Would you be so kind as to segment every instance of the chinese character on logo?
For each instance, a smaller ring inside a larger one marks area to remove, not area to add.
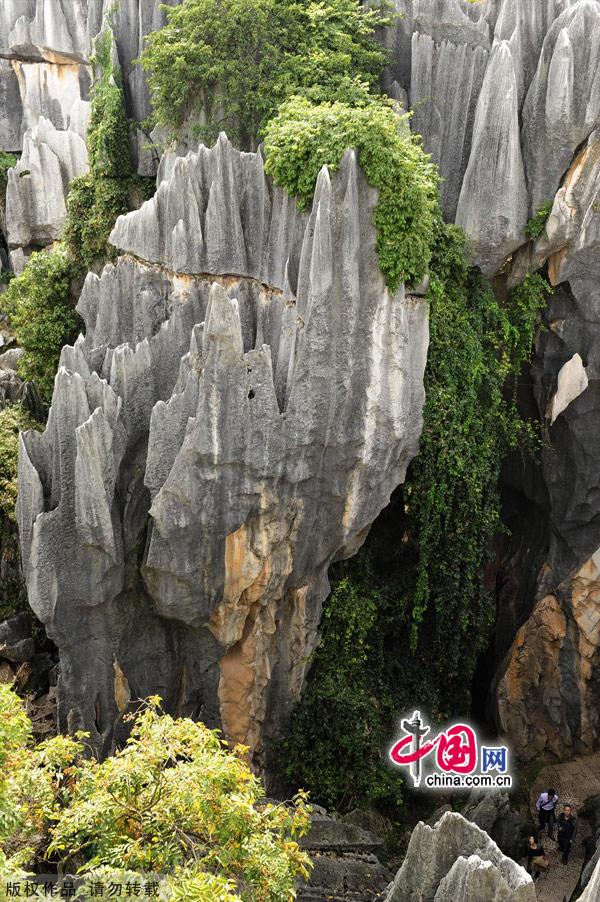
[[[439,742],[436,754],[436,761],[439,768],[447,773],[470,774],[475,771],[477,764],[477,745],[475,733],[469,726],[462,724],[456,724],[438,737]]]
[[[482,773],[486,773],[495,769],[498,773],[504,774],[507,770],[507,747],[502,747],[494,748],[482,747]]]
[[[415,711],[411,720],[404,720],[401,727],[408,735],[396,743],[390,751],[391,760],[398,765],[409,765],[414,786],[418,787],[421,779],[420,762],[436,748],[436,764],[445,773],[464,774],[472,774],[477,766],[477,742],[475,732],[466,724],[455,724],[446,731],[443,731],[434,739],[421,745],[421,740],[429,731],[430,727],[423,727],[419,712]]]

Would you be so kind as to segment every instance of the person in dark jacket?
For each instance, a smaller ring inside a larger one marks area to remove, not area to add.
[[[531,874],[534,880],[537,879],[541,870],[545,870],[549,867],[549,863],[546,857],[544,849],[536,834],[532,833],[529,837],[527,849],[526,853],[527,857],[527,872]]]
[[[559,798],[554,789],[550,787],[546,792],[541,793],[536,803],[536,808],[538,812],[540,828],[543,830],[546,825],[549,839],[554,839],[554,827],[556,822],[555,811],[558,804]]]
[[[577,819],[570,805],[566,804],[558,818],[558,846],[562,854],[562,864],[567,865],[572,845],[577,833]]]

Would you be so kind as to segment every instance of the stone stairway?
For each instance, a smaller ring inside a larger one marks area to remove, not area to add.
[[[540,772],[531,790],[530,806],[534,824],[538,824],[535,802],[541,792],[552,786],[559,795],[559,806],[562,811],[563,804],[571,804],[575,812],[578,813],[586,799],[594,795],[600,794],[600,753],[589,756],[576,758],[569,762],[548,766]],[[572,848],[568,866],[563,866],[556,844],[545,837],[543,843],[550,862],[550,867],[546,873],[541,875],[536,883],[537,897],[542,902],[568,902],[578,882],[584,859],[583,841],[590,831],[589,825],[580,819],[578,823],[578,834]]]
[[[329,817],[323,808],[315,807],[311,820],[312,826],[308,835],[301,844],[309,853],[313,863],[313,869],[309,884],[299,888],[298,902],[374,902],[394,877],[380,862],[376,854],[381,844],[380,838],[356,825]]]

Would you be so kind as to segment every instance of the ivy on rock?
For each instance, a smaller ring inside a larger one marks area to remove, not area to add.
[[[73,265],[74,274],[81,278],[91,269],[116,257],[116,250],[108,244],[108,238],[118,216],[127,212],[132,206],[130,199],[140,187],[139,181],[134,174],[130,148],[129,126],[126,115],[120,71],[112,31],[106,26],[95,41],[94,67],[97,75],[91,94],[92,108],[87,138],[90,171],[71,182],[67,203],[68,214],[63,236],[63,241]]]
[[[300,207],[307,209],[312,199],[319,170],[326,165],[332,170],[338,169],[346,149],[357,148],[360,165],[370,186],[379,190],[379,199],[374,214],[379,264],[390,290],[396,291],[402,281],[413,285],[423,279],[428,269],[439,211],[437,169],[423,149],[419,138],[409,131],[407,117],[398,117],[391,100],[369,95],[365,86],[357,86],[353,105],[343,101],[315,104],[303,97],[294,97],[281,107],[278,114],[265,129],[266,172],[290,194],[297,196]]]
[[[438,722],[470,711],[470,691],[478,657],[488,645],[495,614],[495,600],[485,585],[484,574],[495,534],[502,529],[499,490],[500,469],[510,448],[532,448],[533,428],[520,419],[511,385],[530,356],[539,313],[550,287],[535,273],[501,301],[481,273],[468,265],[466,239],[458,229],[438,222],[430,269],[430,344],[425,379],[426,398],[421,449],[391,505],[376,522],[359,556],[334,570],[334,587],[323,614],[323,631],[304,694],[293,715],[286,745],[286,778],[311,790],[315,800],[342,810],[373,801],[394,815],[402,801],[401,777],[385,768],[385,749],[393,737],[398,715],[419,704]]]

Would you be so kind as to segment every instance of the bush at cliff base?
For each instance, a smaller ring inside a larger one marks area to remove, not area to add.
[[[88,899],[91,885],[105,881],[140,882],[139,875],[159,874],[161,898],[195,902],[285,902],[293,898],[296,880],[309,876],[309,860],[296,841],[308,830],[308,810],[305,794],[299,793],[290,804],[265,803],[263,787],[250,770],[243,746],[230,751],[218,733],[188,719],[175,719],[161,713],[158,698],[150,699],[132,718],[131,734],[124,748],[100,763],[86,752],[86,734],[56,737],[35,746],[31,740],[31,724],[17,695],[7,685],[0,685],[0,873],[4,879],[33,867],[43,872],[46,859],[58,865],[59,872],[84,874],[86,883],[78,892],[78,899]]]

